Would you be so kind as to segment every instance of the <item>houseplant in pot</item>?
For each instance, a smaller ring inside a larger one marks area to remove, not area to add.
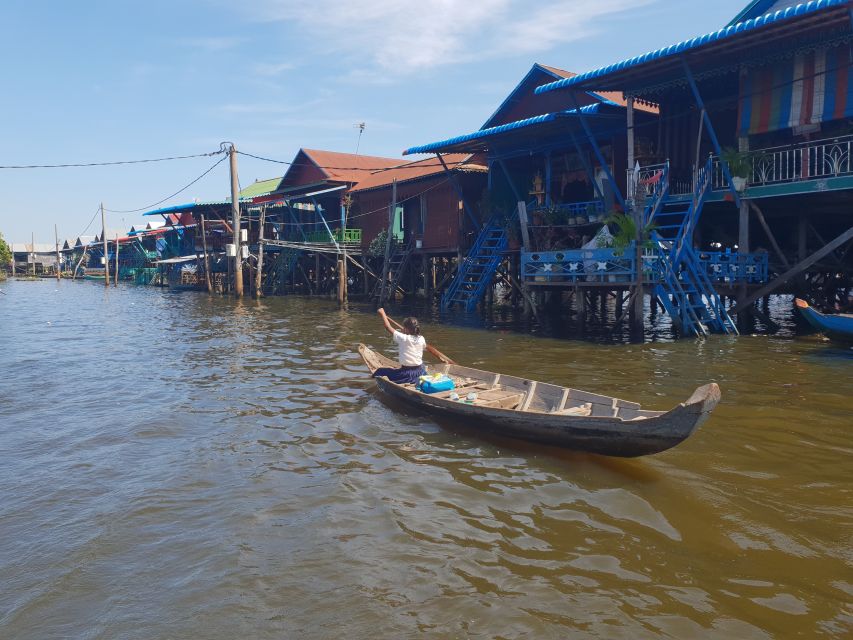
[[[728,147],[722,150],[721,158],[728,167],[732,178],[732,183],[736,191],[740,192],[744,191],[749,176],[752,170],[752,155],[748,152],[741,152],[731,147]]]
[[[637,225],[633,217],[629,214],[618,211],[612,211],[604,222],[608,225],[613,235],[612,244],[614,251],[614,256],[621,257],[632,247],[638,236]],[[644,226],[639,233],[639,240],[642,250],[649,250],[654,248],[655,244],[650,236],[657,226],[653,222]],[[611,281],[615,281],[619,276],[611,276]]]

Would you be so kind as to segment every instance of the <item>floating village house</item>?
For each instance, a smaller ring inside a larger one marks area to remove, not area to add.
[[[408,149],[406,153],[487,152],[497,216],[507,208],[498,180],[509,186],[520,220],[522,241],[520,277],[526,290],[571,291],[581,317],[586,307],[584,290],[595,289],[615,299],[617,316],[626,301],[616,284],[625,280],[635,327],[641,329],[644,295],[667,310],[683,333],[737,332],[730,313],[762,314],[753,302],[798,280],[798,287],[814,284],[815,294],[831,298],[838,289],[849,288],[850,260],[842,251],[853,236],[849,206],[852,181],[850,119],[853,114],[850,4],[842,0],[821,0],[793,6],[791,2],[753,2],[724,29],[589,72],[552,79],[533,89],[534,96],[552,101],[537,105],[521,91],[520,102],[537,112],[519,110],[519,119],[491,124],[472,134]],[[472,309],[501,267],[507,239],[500,237],[508,225],[495,217],[480,235],[498,249],[472,250],[442,301],[446,307],[458,302]],[[570,230],[612,209],[628,213],[619,226],[636,236],[632,246],[606,247],[606,238],[573,250]],[[566,176],[555,173],[555,150],[565,168],[581,164],[595,195],[565,188]],[[510,159],[533,152],[545,158],[538,166]],[[736,297],[737,305],[729,311],[720,293]],[[589,104],[588,96],[603,97]]]
[[[501,289],[533,312],[547,301],[572,305],[581,323],[599,306],[598,320],[617,324],[627,317],[636,331],[642,330],[645,310],[664,310],[682,334],[734,333],[753,316],[770,323],[755,302],[776,291],[805,291],[829,305],[850,288],[853,98],[850,3],[844,0],[821,0],[800,4],[756,0],[721,30],[582,74],[536,63],[478,131],[407,149],[404,155],[429,154],[417,161],[300,149],[283,177],[254,183],[241,192],[244,280],[267,293],[332,293],[344,278],[352,291],[385,300],[400,294],[440,295],[442,307],[473,310]],[[230,201],[185,204],[149,213],[165,218],[165,228],[132,232],[163,273],[181,272],[169,282],[227,290],[231,281],[225,249],[233,240]]]

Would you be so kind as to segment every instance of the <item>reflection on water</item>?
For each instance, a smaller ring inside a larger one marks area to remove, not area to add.
[[[390,345],[374,315],[317,300],[277,299],[257,303],[133,288],[106,291],[89,283],[7,282],[0,306],[5,369],[0,388],[0,638],[181,638],[476,637],[719,638],[848,637],[853,631],[851,548],[851,354],[813,338],[717,337],[702,341],[601,344],[535,337],[501,328],[492,331],[426,323],[425,334],[461,363],[643,401],[655,409],[669,408],[708,380],[720,383],[724,399],[712,417],[688,442],[665,454],[640,460],[607,459],[505,440],[484,439],[462,425],[444,424],[382,402],[353,349],[360,340],[385,349]]]

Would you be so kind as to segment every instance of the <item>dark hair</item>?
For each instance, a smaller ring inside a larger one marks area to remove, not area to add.
[[[420,335],[420,330],[418,320],[414,317],[406,317],[403,321],[403,327],[407,334],[416,336]]]

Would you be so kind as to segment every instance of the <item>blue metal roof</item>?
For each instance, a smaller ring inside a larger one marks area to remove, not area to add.
[[[413,147],[405,150],[402,155],[429,153],[441,150],[449,146],[502,134],[514,130],[529,126],[553,121],[560,117],[577,115],[577,110],[573,109],[545,114],[479,130],[475,132],[420,146]],[[603,104],[614,106],[620,106],[610,101],[606,100],[601,103],[597,103],[581,107],[580,112],[585,115],[593,115],[599,113],[599,107]]]
[[[198,203],[194,202],[176,205],[163,208],[146,212],[141,215],[145,216],[162,215],[171,213],[175,213],[179,211],[183,211],[194,208]]]
[[[809,0],[811,1],[741,22],[707,34],[625,60],[582,74],[537,87],[534,93],[538,94],[582,84],[601,77],[660,59],[684,53],[702,46],[719,41],[775,23],[809,14],[829,8],[848,4],[849,0]]]

